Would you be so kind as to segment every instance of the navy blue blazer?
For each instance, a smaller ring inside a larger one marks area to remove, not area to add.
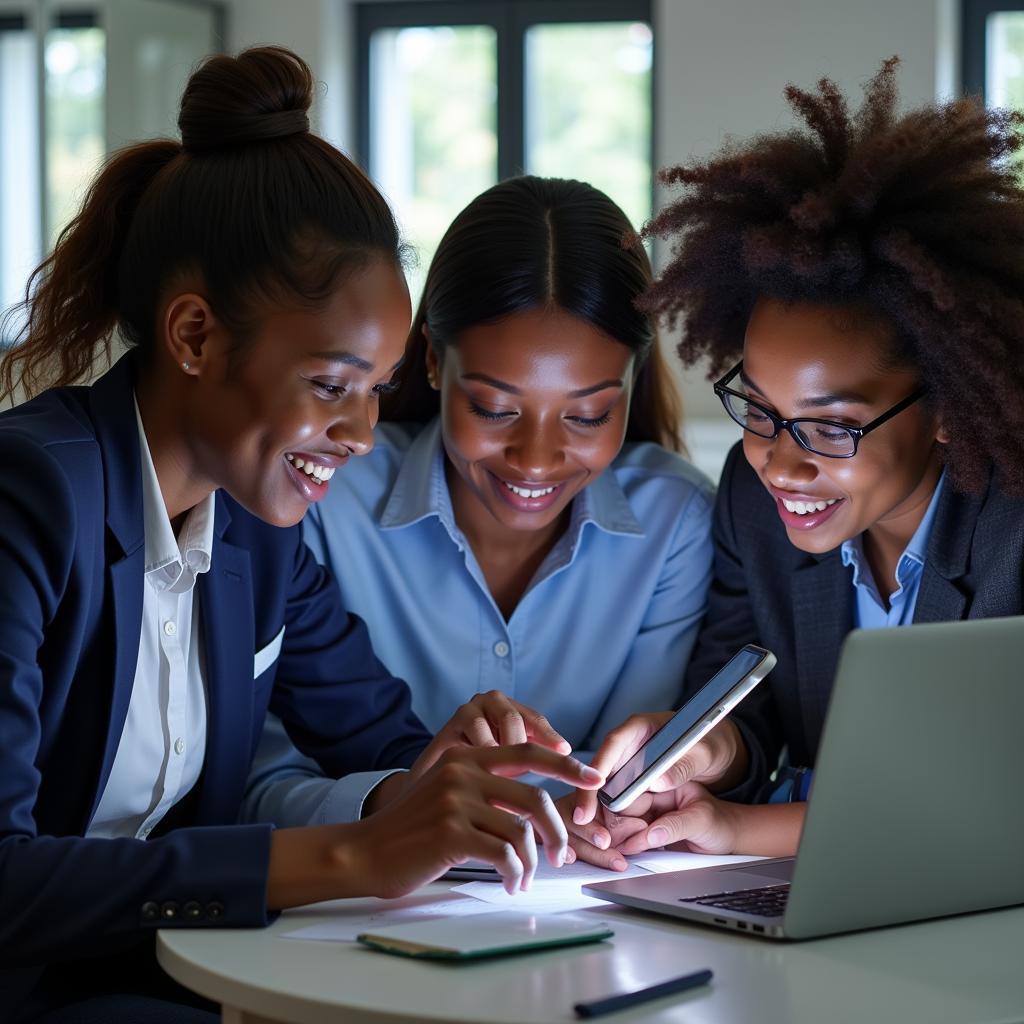
[[[282,717],[295,744],[332,775],[410,765],[431,737],[411,710],[408,689],[375,659],[363,621],[344,612],[336,582],[312,558],[296,528],[269,527],[218,491],[211,568],[197,583],[205,639],[208,718],[205,763],[183,827],[151,840],[83,838],[110,772],[126,716],[138,657],[144,580],[144,539],[139,446],[133,403],[133,357],[128,355],[92,387],[55,389],[0,416],[0,992],[9,1011],[13,992],[31,990],[39,965],[101,953],[156,927],[264,925],[270,827],[234,825],[250,763],[268,706]],[[254,679],[254,658],[284,627],[279,659]]]
[[[744,458],[740,443],[728,455],[720,482],[713,523],[715,566],[706,615],[686,676],[683,700],[687,699],[745,643],[755,643],[774,651],[779,662],[770,675],[732,715],[751,752],[751,769],[746,781],[725,796],[742,801],[754,800],[775,767],[785,745],[791,765],[814,767],[842,641],[854,625],[855,600],[851,569],[843,565],[839,549],[818,556],[802,552],[789,542],[772,498]],[[1024,498],[1007,497],[991,480],[983,494],[965,495],[946,485],[940,498],[929,542],[913,621],[937,622],[1024,614]]]

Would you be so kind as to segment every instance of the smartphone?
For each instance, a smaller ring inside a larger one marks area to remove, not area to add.
[[[455,865],[449,868],[441,879],[465,882],[476,880],[480,881],[503,882],[502,877],[494,866],[486,862],[471,861],[461,865]]]
[[[776,664],[776,658],[769,650],[753,645],[746,645],[707,683],[684,704],[682,708],[612,775],[598,792],[598,800],[610,810],[617,813],[628,806],[750,693],[760,683]]]

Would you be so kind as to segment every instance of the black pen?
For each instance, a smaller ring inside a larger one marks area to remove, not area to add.
[[[676,978],[645,988],[588,1002],[574,1004],[574,1010],[579,1018],[589,1018],[613,1012],[630,1007],[668,995],[682,992],[708,983],[712,977],[712,971],[706,969]]]

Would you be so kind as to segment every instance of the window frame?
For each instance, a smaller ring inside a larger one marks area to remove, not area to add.
[[[490,3],[477,0],[387,0],[355,4],[356,28],[357,118],[357,160],[371,173],[371,111],[370,40],[375,30],[400,28],[481,25],[493,28],[497,39],[496,181],[525,173],[525,41],[527,30],[535,25],[595,22],[645,22],[653,27],[652,0],[499,0]],[[652,43],[651,92],[650,166],[655,169],[656,76],[657,46]],[[652,173],[650,208],[654,208],[654,177]]]
[[[988,102],[986,86],[987,44],[986,34],[987,19],[991,14],[1020,12],[1024,14],[1024,0],[962,0],[961,15],[961,69],[963,94],[981,96],[984,102]]]

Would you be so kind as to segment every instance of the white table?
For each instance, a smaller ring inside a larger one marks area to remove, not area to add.
[[[612,1024],[635,1021],[698,1024],[835,1024],[900,1021],[904,1024],[1007,1024],[1024,1020],[1024,907],[795,944],[754,939],[615,907],[583,911],[611,922],[617,934],[608,942],[460,964],[424,963],[383,954],[348,943],[285,940],[284,933],[326,919],[320,904],[283,917],[265,930],[164,930],[158,934],[157,951],[160,964],[175,980],[222,1005],[224,1024],[395,1024],[408,1021],[510,1024],[572,1021],[573,1003],[651,984],[707,966],[716,975],[710,986],[602,1018]],[[437,883],[430,889],[442,893],[448,886]],[[368,910],[382,901],[364,900]]]

